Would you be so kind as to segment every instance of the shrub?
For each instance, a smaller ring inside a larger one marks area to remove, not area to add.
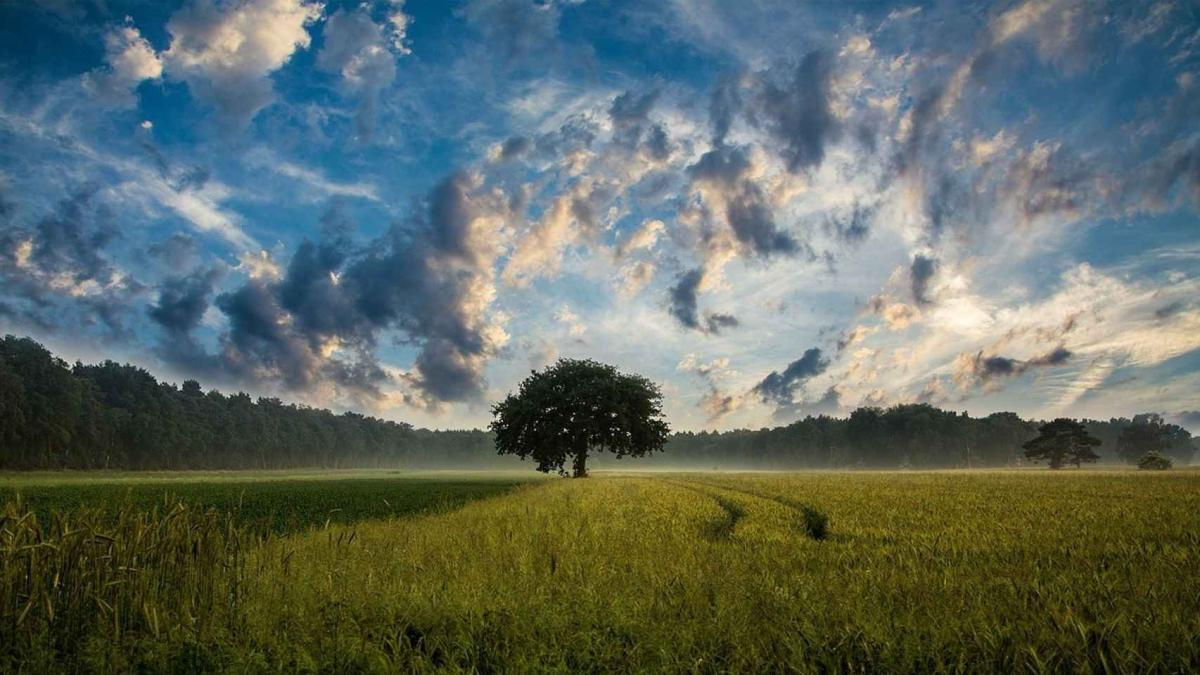
[[[1149,451],[1139,459],[1138,464],[1139,469],[1144,470],[1166,470],[1172,468],[1172,461],[1156,451]]]
[[[828,530],[829,520],[826,514],[810,506],[802,506],[802,514],[805,533],[811,538],[815,540],[822,540],[826,538],[828,534]]]

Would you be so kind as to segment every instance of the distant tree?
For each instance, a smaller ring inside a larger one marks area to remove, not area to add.
[[[496,447],[500,455],[511,454],[537,461],[539,471],[566,474],[565,466],[570,462],[573,477],[587,476],[586,461],[591,452],[608,451],[618,456],[642,456],[663,449],[670,429],[661,416],[662,393],[656,385],[644,377],[619,373],[614,367],[589,360],[562,359],[542,372],[534,372],[520,384],[518,393],[493,406],[494,418],[489,427],[495,434]]]
[[[1139,469],[1144,470],[1166,470],[1171,468],[1174,464],[1170,460],[1157,451],[1149,451],[1139,459],[1137,464]]]
[[[1047,460],[1051,469],[1059,469],[1066,463],[1073,463],[1078,467],[1084,462],[1095,462],[1099,457],[1092,449],[1100,445],[1100,441],[1088,434],[1084,425],[1077,421],[1066,418],[1059,418],[1038,428],[1039,435],[1023,445],[1026,457],[1033,461]]]
[[[1130,424],[1123,429],[1117,441],[1117,453],[1124,461],[1137,465],[1146,454],[1155,453],[1175,459],[1183,463],[1189,463],[1193,452],[1191,433],[1177,425],[1165,422],[1160,415],[1152,413],[1144,413],[1135,416]]]

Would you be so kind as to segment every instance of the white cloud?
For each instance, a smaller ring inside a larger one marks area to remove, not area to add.
[[[93,91],[101,100],[118,107],[131,107],[136,104],[135,90],[142,81],[159,79],[163,74],[163,61],[127,16],[125,25],[113,29],[105,35],[105,67],[87,74],[84,79],[85,86]]]
[[[172,37],[170,46],[162,55],[169,74],[187,82],[193,94],[217,107],[225,120],[236,126],[243,125],[274,100],[274,90],[268,75],[285,65],[296,50],[307,48],[312,40],[307,27],[321,16],[322,4],[307,0],[250,0],[236,3],[213,0],[197,0],[174,14],[166,26]]]

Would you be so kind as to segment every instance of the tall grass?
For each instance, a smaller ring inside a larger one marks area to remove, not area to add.
[[[718,475],[615,477],[543,482],[454,510],[401,519],[365,521],[261,538],[223,515],[178,507],[121,513],[113,522],[88,511],[40,523],[16,505],[4,510],[0,555],[0,670],[208,670],[310,672],[420,672],[430,670],[497,672],[1186,672],[1200,670],[1200,474],[1113,473],[995,473]]]
[[[128,506],[113,512],[96,508],[55,514],[43,521],[17,501],[6,504],[0,512],[0,670],[28,669],[43,672],[86,663],[114,671],[130,668],[129,657],[157,642],[196,644],[219,628],[221,620],[236,620],[244,585],[245,555],[250,538],[229,516],[213,511],[195,511],[178,502],[144,512]]]

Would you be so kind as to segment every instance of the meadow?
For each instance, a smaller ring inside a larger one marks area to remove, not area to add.
[[[1200,473],[1185,470],[1151,474],[1122,471],[689,473],[601,474],[582,480],[541,480],[461,499],[453,506],[326,522],[309,516],[305,527],[265,528],[220,509],[183,504],[102,512],[85,506],[43,517],[10,503],[0,524],[0,669],[360,672],[418,671],[697,672],[964,672],[1185,672],[1200,669]],[[353,489],[387,477],[364,477],[326,482],[325,490]],[[413,487],[422,479],[392,478]]]

